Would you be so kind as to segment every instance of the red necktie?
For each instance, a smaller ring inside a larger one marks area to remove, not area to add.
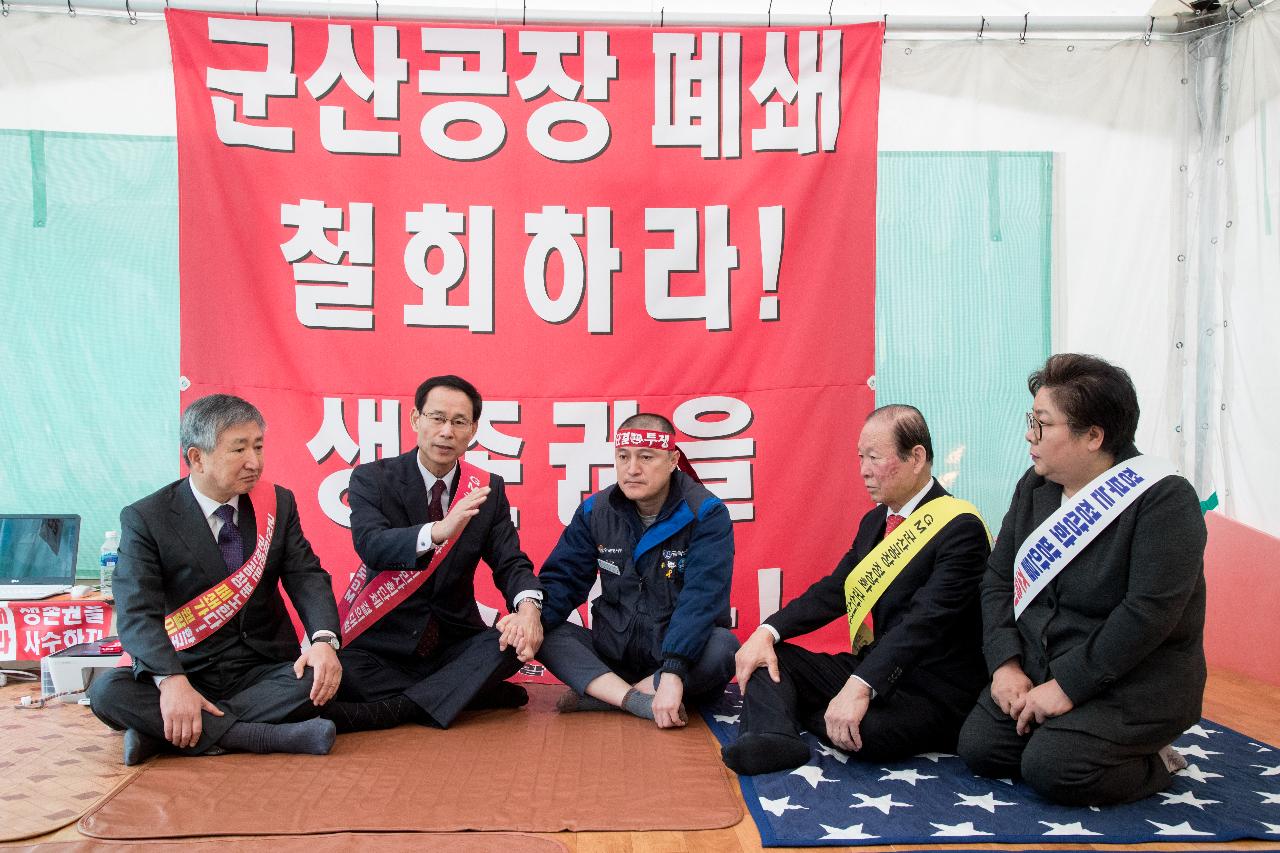
[[[430,493],[428,509],[428,521],[432,522],[440,521],[444,518],[443,497],[446,488],[444,480],[437,480],[433,485]]]
[[[893,513],[887,516],[885,533],[884,538],[887,539],[891,536],[893,532],[905,519],[903,516]]]
[[[439,643],[440,637],[439,624],[434,616],[429,616],[415,651],[419,657],[429,657],[435,650]],[[446,486],[444,480],[437,480],[433,485],[429,494],[428,513],[428,522],[438,522],[444,518],[443,496]]]

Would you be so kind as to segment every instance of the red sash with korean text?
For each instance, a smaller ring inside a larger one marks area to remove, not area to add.
[[[339,612],[343,645],[348,644],[411,595],[427,581],[450,551],[455,540],[451,540],[437,547],[425,570],[381,571],[375,581],[367,583],[371,573],[363,562],[353,575],[350,585],[339,603]],[[473,491],[489,484],[489,473],[459,458],[459,481],[450,508]]]
[[[258,533],[253,553],[243,565],[208,590],[166,616],[164,622],[165,629],[174,648],[179,651],[189,649],[202,641],[222,627],[244,606],[255,590],[262,577],[276,523],[277,498],[274,484],[260,479],[247,497],[251,499],[258,518]]]

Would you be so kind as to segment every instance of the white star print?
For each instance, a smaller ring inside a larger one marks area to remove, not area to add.
[[[880,837],[862,832],[863,824],[858,823],[845,828],[840,828],[828,826],[824,824],[819,825],[828,833],[820,840],[856,840],[875,839]]]
[[[817,747],[818,752],[824,756],[831,757],[843,764],[848,762],[849,756],[845,753],[833,748],[820,743]]]
[[[1187,729],[1184,733],[1186,735],[1193,735],[1208,739],[1210,735],[1220,733],[1220,730],[1208,730],[1203,728],[1200,724],[1196,724]]]
[[[1201,836],[1213,835],[1213,833],[1196,830],[1191,827],[1187,821],[1176,825],[1169,825],[1149,820],[1147,822],[1158,828],[1155,834],[1160,835],[1203,835]]]
[[[915,757],[920,758],[927,759],[937,764],[942,758],[953,758],[958,757],[953,754],[937,752],[927,752],[918,755]]]
[[[1177,771],[1175,775],[1188,777],[1202,783],[1206,782],[1210,778],[1222,778],[1222,774],[1215,773],[1208,771],[1202,770],[1195,764],[1189,764],[1187,768]]]
[[[1203,812],[1205,804],[1220,804],[1221,801],[1199,799],[1195,796],[1194,791],[1189,790],[1180,794],[1174,794],[1166,792],[1160,792],[1160,796],[1165,798],[1160,805],[1181,804],[1192,805]]]
[[[739,720],[739,715],[723,715],[717,714],[712,716],[715,721],[731,725],[737,724]]]
[[[1258,775],[1265,776],[1271,776],[1280,775],[1280,765],[1274,766],[1270,766],[1254,764],[1250,764],[1251,767],[1261,768],[1264,771]]]
[[[772,800],[760,796],[759,801],[762,809],[769,812],[778,817],[782,817],[784,812],[790,810],[807,810],[807,807],[799,805],[792,805],[788,802],[791,797],[787,796],[780,799]]]
[[[873,798],[863,793],[855,793],[854,796],[859,798],[860,802],[851,804],[849,808],[876,808],[886,815],[890,814],[890,810],[893,806],[906,807],[911,807],[911,804],[898,802],[894,801],[891,794]]]
[[[1180,747],[1175,745],[1173,748],[1183,756],[1191,756],[1203,760],[1210,760],[1210,756],[1224,754],[1217,751],[1211,751],[1205,750],[1198,745],[1194,745],[1186,747]]]
[[[1254,793],[1256,793],[1263,797],[1262,804],[1280,804],[1280,793],[1272,793],[1257,791]]]
[[[962,799],[953,805],[958,806],[973,806],[985,809],[990,813],[994,814],[997,806],[1012,806],[1017,804],[995,800],[994,791],[982,796],[965,795],[958,792],[954,792]]]
[[[972,822],[967,822],[951,825],[936,823],[929,823],[939,831],[932,833],[933,837],[960,837],[984,835],[989,836],[994,834],[976,829]]]
[[[792,770],[790,775],[798,775],[810,784],[815,790],[820,782],[824,782],[833,783],[837,781],[824,776],[820,767],[809,765]]]
[[[1050,829],[1043,834],[1047,836],[1056,835],[1087,835],[1098,836],[1103,834],[1085,829],[1080,822],[1062,824],[1044,821],[1037,821]]]
[[[1280,835],[1280,824],[1275,824],[1259,821],[1257,821],[1268,828],[1266,834],[1275,834]]]
[[[887,775],[880,777],[879,781],[902,781],[907,782],[914,787],[918,782],[927,779],[935,779],[939,777],[935,776],[920,774],[915,769],[895,770],[890,771],[888,768],[881,768]]]

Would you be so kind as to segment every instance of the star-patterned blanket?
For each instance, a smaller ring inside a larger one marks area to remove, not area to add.
[[[955,755],[927,752],[905,762],[862,764],[806,732],[803,736],[812,749],[809,762],[796,770],[739,778],[744,798],[757,825],[763,846],[836,846],[865,844],[1086,842],[1107,844],[1167,841],[1228,841],[1247,838],[1280,839],[1280,750],[1204,719],[1176,741],[1175,747],[1189,762],[1168,790],[1135,804],[1100,808],[1065,807],[1047,802],[1019,780],[978,777]],[[703,709],[703,715],[721,744],[736,740],[741,698],[732,684],[718,704]]]

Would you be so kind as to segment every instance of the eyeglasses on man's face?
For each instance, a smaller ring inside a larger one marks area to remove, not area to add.
[[[435,427],[439,428],[443,427],[445,423],[450,423],[453,428],[460,431],[469,429],[474,425],[474,421],[463,416],[456,416],[451,419],[446,417],[442,412],[433,412],[424,413],[422,416]]]

